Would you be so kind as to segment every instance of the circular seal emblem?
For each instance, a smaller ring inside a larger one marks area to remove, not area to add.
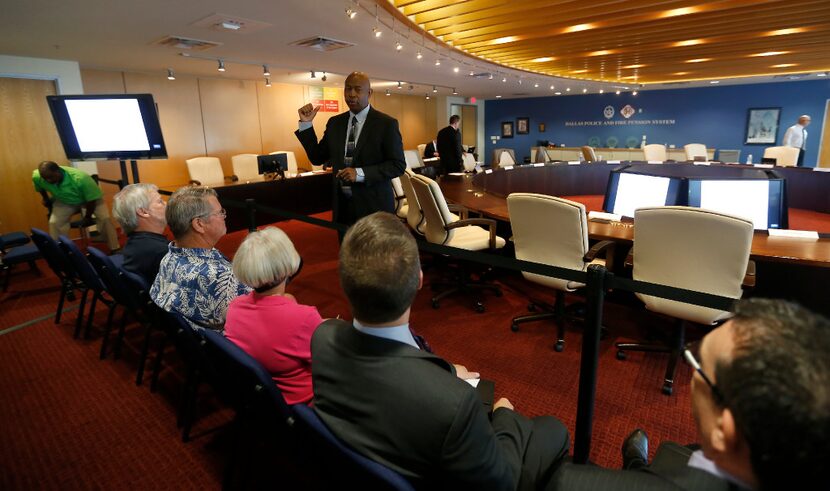
[[[610,148],[616,148],[619,142],[618,138],[615,136],[611,136],[607,138],[606,143],[607,147]]]
[[[593,136],[588,139],[588,145],[595,148],[600,146],[601,142],[600,137],[598,136]]]
[[[604,108],[603,113],[604,117],[607,119],[611,119],[614,115],[615,114],[615,110],[613,106],[609,105]]]
[[[626,119],[628,119],[636,113],[635,109],[629,104],[625,106],[620,110],[620,114]]]

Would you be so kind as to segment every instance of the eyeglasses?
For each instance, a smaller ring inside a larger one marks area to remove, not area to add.
[[[684,350],[684,357],[689,364],[690,364],[706,383],[709,387],[712,393],[716,403],[722,406],[724,405],[724,398],[722,393],[719,389],[703,371],[697,358],[694,353],[697,352],[699,357],[699,351],[700,343],[687,344]]]
[[[218,215],[222,217],[223,219],[227,217],[227,211],[223,208],[220,209],[220,210],[203,215],[200,215],[200,217],[209,217],[214,215]]]

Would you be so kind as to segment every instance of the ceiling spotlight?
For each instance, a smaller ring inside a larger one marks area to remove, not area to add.
[[[410,84],[408,87],[408,90],[412,91],[414,89],[414,85]]]
[[[398,41],[396,41],[395,49],[398,51],[401,51],[403,49],[403,45]]]
[[[475,75],[474,71],[471,70],[469,74],[469,76],[473,76]]]
[[[638,94],[638,90],[637,92],[636,90],[632,92],[633,97],[634,96],[637,96]]]
[[[582,92],[585,93],[589,92],[588,91],[588,90],[587,88],[583,88]]]
[[[328,81],[327,80],[327,76],[326,72],[323,72],[323,75],[321,79],[324,82]]]
[[[502,98],[502,96],[500,95],[496,95],[497,100],[498,99]]]
[[[386,89],[385,94],[387,96],[391,96],[390,90],[388,89]]]
[[[220,59],[219,61],[218,59],[218,66],[217,70],[221,72],[225,72],[225,68],[224,61]]]
[[[233,21],[226,21],[221,23],[217,25],[225,29],[235,31],[239,30],[242,26],[238,23]]]
[[[507,82],[507,78],[505,76],[502,80],[503,83],[506,83]]]
[[[403,82],[399,81],[397,83],[397,89],[401,89],[402,87],[402,83]]]
[[[826,77],[827,75],[827,73],[825,72],[819,72],[821,73],[817,73],[816,76],[821,77]]]
[[[435,62],[435,66],[440,66],[441,64],[440,58],[439,60],[438,58]]]
[[[550,90],[554,90],[555,88],[554,84],[553,86],[552,84],[550,87]]]
[[[310,77],[311,79],[315,79],[316,78],[316,74],[315,71],[312,70],[310,73],[311,74]]]
[[[711,83],[709,84],[718,84],[721,82],[717,80],[713,80],[709,82]]]
[[[376,26],[374,27],[373,28],[373,33],[375,38],[380,38],[382,35],[382,31]]]
[[[566,90],[566,92],[570,92],[571,88],[570,90],[570,87],[567,87]]]
[[[420,60],[424,57],[423,56],[420,50],[419,50],[416,55],[416,59]]]
[[[494,77],[492,73],[490,75],[489,73],[488,80],[493,80]]]
[[[534,88],[538,88],[539,87],[539,83],[535,83],[534,86]]]
[[[599,94],[603,94],[604,93],[604,89],[600,89],[599,92]]]
[[[619,90],[618,89],[615,93],[616,95],[620,95],[621,91]]]
[[[437,93],[438,91],[436,86],[434,85],[432,89],[433,94],[434,93]]]
[[[270,77],[271,74],[269,70],[267,65],[263,65],[263,76],[266,77]]]
[[[173,70],[170,68],[168,68],[167,71],[167,79],[173,81],[171,80],[175,80],[175,78]]]
[[[430,99],[430,95],[429,94],[425,94],[425,99],[428,100]]]
[[[454,67],[453,71],[455,72],[453,73],[459,73],[460,69],[459,67]]]
[[[355,18],[357,14],[357,10],[351,7],[347,8],[346,8],[345,12],[346,16],[350,19],[354,19]]]
[[[266,78],[265,81],[265,86],[267,87],[271,87],[271,83],[270,78]]]
[[[457,88],[453,88],[452,90],[452,94],[454,95],[458,95],[458,93],[456,89]]]
[[[562,95],[562,92],[557,91],[556,93],[555,91],[555,95],[560,96],[558,95]]]
[[[518,83],[520,85],[522,85],[522,80],[523,79],[519,78]]]

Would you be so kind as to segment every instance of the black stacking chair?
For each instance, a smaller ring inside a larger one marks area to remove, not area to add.
[[[61,291],[57,307],[55,319],[54,323],[59,325],[65,300],[67,299],[71,301],[75,301],[75,290],[82,290],[83,286],[78,279],[74,268],[60,248],[57,242],[43,230],[36,228],[32,228],[32,240],[49,266],[60,280],[61,284]],[[83,308],[79,312],[77,322],[79,326],[82,321]]]
[[[58,241],[61,249],[69,261],[83,286],[79,309],[80,311],[73,336],[77,338],[80,332],[82,322],[80,320],[83,314],[88,295],[91,290],[93,295],[83,334],[84,338],[88,337],[90,328],[93,322],[96,307],[99,300],[106,304],[110,309],[109,321],[111,322],[115,301],[105,296],[106,288],[95,270],[86,257],[72,240],[61,234]]]
[[[28,263],[32,271],[39,272],[35,261],[41,257],[38,247],[32,244],[28,244],[29,238],[21,232],[14,232],[0,236],[0,268],[3,272],[4,277],[3,284],[3,291],[8,291],[12,268],[17,265],[23,263]]]
[[[313,409],[304,405],[294,405],[293,409],[297,422],[295,426],[301,434],[304,440],[308,438],[314,454],[313,462],[317,463],[320,468],[322,476],[326,476],[330,484],[346,482],[358,488],[409,491],[414,491],[415,487],[401,475],[393,470],[358,453],[346,445],[335,436],[324,423]]]

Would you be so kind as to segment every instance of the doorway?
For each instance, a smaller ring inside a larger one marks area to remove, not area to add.
[[[475,147],[478,141],[477,106],[464,104],[451,104],[450,115],[459,115],[461,118],[459,129],[462,135],[462,145],[470,147]]]

